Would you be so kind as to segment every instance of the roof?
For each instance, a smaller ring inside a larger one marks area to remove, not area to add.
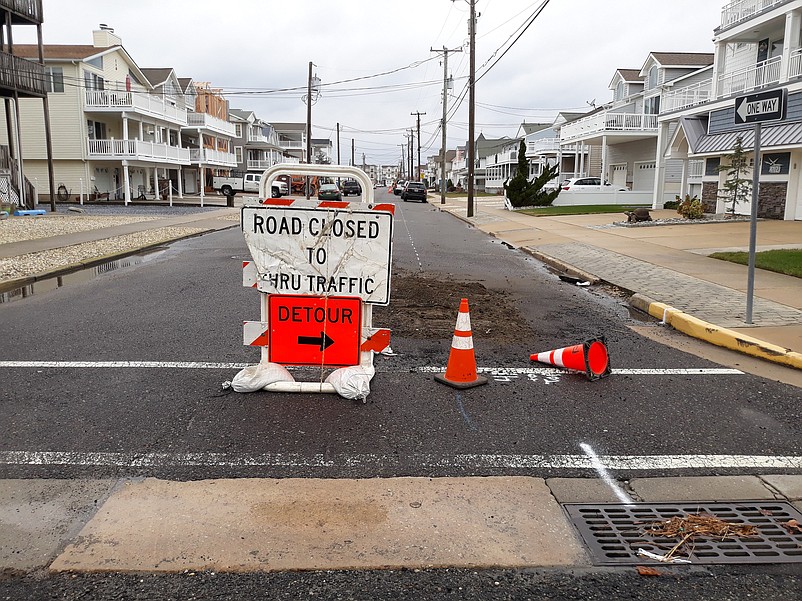
[[[741,137],[743,149],[752,149],[754,145],[754,128],[743,129],[720,134],[706,135],[699,140],[692,154],[716,154],[724,152],[731,152],[737,138]],[[795,146],[802,144],[802,123],[795,122],[771,126],[762,126],[761,131],[761,148]]]
[[[671,53],[655,52],[651,52],[650,55],[663,66],[702,67],[712,65],[714,61],[714,57],[713,53],[681,53],[675,52]]]
[[[154,87],[165,83],[169,78],[174,69],[170,68],[142,68],[141,70],[148,80]]]
[[[642,82],[643,78],[640,74],[640,69],[617,69],[617,73],[621,75],[624,81],[629,82]]]
[[[99,48],[92,45],[43,45],[43,53],[45,59],[83,60],[92,56],[107,52],[109,48]],[[13,47],[13,54],[21,58],[32,59],[38,60],[39,56],[38,45],[26,44],[15,44]]]
[[[192,78],[178,78],[178,81],[181,87],[181,90],[185,93],[187,93],[190,87],[192,82]]]
[[[528,135],[542,130],[551,127],[551,123],[547,124],[535,123],[529,123],[523,122],[520,127],[524,131],[525,135]]]

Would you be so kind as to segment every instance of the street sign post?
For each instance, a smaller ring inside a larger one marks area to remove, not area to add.
[[[735,98],[735,124],[741,124],[754,123],[754,162],[752,184],[752,194],[750,212],[750,231],[747,290],[746,323],[752,324],[753,308],[757,221],[757,212],[759,197],[759,182],[761,159],[761,124],[765,122],[783,120],[785,113],[787,90],[784,88]]]

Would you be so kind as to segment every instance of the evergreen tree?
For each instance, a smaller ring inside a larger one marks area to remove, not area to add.
[[[516,173],[512,179],[508,179],[504,184],[505,195],[509,200],[511,205],[516,208],[534,206],[549,206],[560,192],[559,188],[553,191],[547,191],[543,190],[544,185],[556,177],[559,173],[559,167],[556,165],[546,168],[541,175],[531,181],[528,180],[529,170],[529,162],[526,157],[526,141],[521,140],[518,155],[518,161]]]
[[[728,164],[719,166],[719,172],[726,172],[727,178],[724,183],[724,187],[719,189],[718,197],[724,200],[726,204],[730,204],[729,214],[734,215],[736,206],[740,203],[748,203],[751,199],[751,184],[749,159],[742,145],[742,138],[738,136],[734,145],[732,153],[722,157]]]

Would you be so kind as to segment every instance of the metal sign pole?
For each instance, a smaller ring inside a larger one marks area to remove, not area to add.
[[[761,123],[756,121],[754,131],[754,165],[753,169],[750,225],[749,255],[748,264],[747,300],[746,311],[746,323],[752,325],[754,287],[756,244],[757,222],[757,214],[759,190],[759,182],[761,167],[761,160],[760,156],[761,144]]]

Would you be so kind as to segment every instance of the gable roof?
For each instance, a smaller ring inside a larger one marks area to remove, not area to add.
[[[167,82],[173,72],[173,68],[143,68],[141,71],[152,85],[156,87]]]
[[[273,128],[277,131],[299,131],[306,132],[306,123],[285,123],[271,122]]]
[[[617,74],[620,74],[622,78],[625,82],[633,82],[642,83],[643,78],[640,74],[640,69],[617,69]]]
[[[675,52],[671,53],[653,52],[649,54],[662,66],[689,67],[703,67],[713,64],[714,57],[713,53],[685,53]]]

